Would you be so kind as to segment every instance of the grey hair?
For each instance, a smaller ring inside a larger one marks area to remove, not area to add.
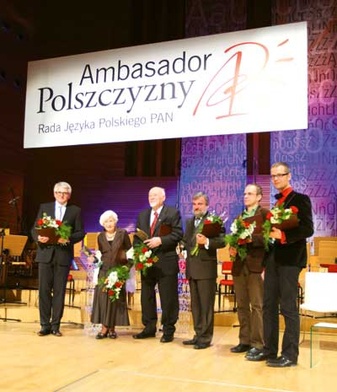
[[[54,186],[54,192],[58,191],[58,189],[63,188],[67,189],[70,195],[72,192],[72,188],[70,184],[66,182],[62,181],[57,183]]]
[[[118,216],[115,212],[111,210],[108,210],[104,212],[100,215],[99,222],[101,226],[104,226],[104,223],[110,218],[112,218],[117,224],[118,220]]]
[[[192,200],[194,200],[200,198],[204,198],[205,201],[207,206],[209,205],[209,198],[207,194],[203,192],[200,191],[200,192],[195,193],[192,198]]]

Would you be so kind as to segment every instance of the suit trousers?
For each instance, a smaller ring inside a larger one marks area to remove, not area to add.
[[[157,315],[157,304],[155,288],[156,284],[158,284],[158,288],[161,308],[162,312],[161,323],[163,327],[163,333],[166,335],[173,335],[175,331],[175,325],[178,319],[179,311],[178,286],[178,279],[177,274],[171,275],[165,275],[158,278],[150,275],[149,271],[149,276],[143,277],[142,275],[141,294],[142,318],[142,322],[145,327],[145,331],[148,333],[155,333],[156,329],[158,316]]]
[[[263,316],[265,345],[264,350],[266,354],[270,354],[277,355],[279,342],[279,310],[284,318],[285,325],[285,329],[283,337],[281,355],[285,356],[296,363],[299,353],[300,320],[297,305],[298,281],[301,268],[297,266],[283,265],[275,262],[274,257],[269,257],[266,264],[264,288]]]
[[[59,328],[64,309],[64,304],[67,281],[70,268],[69,266],[61,265],[57,262],[57,258],[53,257],[53,259],[48,263],[39,262],[39,301],[40,323],[42,327],[54,330],[60,329]]]
[[[191,279],[189,281],[190,286],[191,306],[193,322],[195,333],[195,337],[198,343],[203,343],[210,344],[212,340],[214,331],[214,306],[216,291],[216,279]]]
[[[263,300],[263,280],[260,273],[251,273],[245,263],[239,276],[233,276],[235,291],[236,295],[238,316],[240,326],[239,335],[239,340],[241,344],[250,345],[261,350],[263,347],[263,316],[262,312]]]

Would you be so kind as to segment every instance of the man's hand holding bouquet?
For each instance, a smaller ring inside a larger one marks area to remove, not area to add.
[[[218,236],[221,232],[223,225],[223,219],[213,213],[209,213],[206,217],[203,222],[199,224],[197,236],[200,234],[207,238],[213,238]],[[199,251],[199,243],[196,243],[195,247],[191,250],[191,255],[198,255]]]
[[[299,223],[297,214],[298,212],[298,208],[294,206],[290,206],[289,208],[284,208],[283,203],[282,205],[273,207],[268,213],[265,221],[263,225],[263,232],[265,247],[266,250],[268,250],[270,245],[274,242],[274,238],[276,238],[276,235],[273,239],[271,235],[277,229],[283,231],[298,227]]]
[[[226,244],[229,244],[230,248],[230,255],[231,261],[235,261],[237,253],[241,260],[245,259],[247,255],[247,244],[252,242],[252,235],[256,226],[256,222],[255,221],[251,223],[247,222],[241,217],[235,219],[231,225],[230,229],[231,233],[225,236],[225,240]]]

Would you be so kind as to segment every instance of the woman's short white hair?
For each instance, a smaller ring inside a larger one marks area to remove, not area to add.
[[[111,210],[108,210],[101,214],[101,215],[99,219],[99,222],[101,226],[104,226],[104,223],[110,218],[112,218],[117,224],[118,220],[118,216],[115,212]]]

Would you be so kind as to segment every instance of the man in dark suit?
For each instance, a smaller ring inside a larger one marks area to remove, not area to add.
[[[38,247],[35,261],[38,262],[39,280],[39,303],[40,321],[41,329],[38,333],[39,336],[44,336],[51,333],[55,336],[62,336],[60,329],[60,323],[63,315],[65,294],[68,276],[70,268],[74,255],[73,245],[83,239],[85,235],[83,227],[80,208],[67,202],[71,196],[72,188],[67,182],[57,182],[54,187],[54,192],[55,202],[45,203],[40,205],[35,224],[31,231],[33,239],[37,242]],[[37,226],[44,213],[53,219],[62,221],[71,227],[71,234],[69,238],[58,238],[52,243],[47,235],[40,235]]]
[[[208,238],[200,232],[200,228],[209,215],[209,198],[204,192],[197,192],[192,199],[193,211],[194,217],[190,219],[186,222],[186,228],[183,243],[187,251],[187,255],[186,276],[189,280],[191,299],[191,306],[195,336],[190,340],[183,341],[183,345],[193,345],[195,349],[204,349],[210,346],[213,337],[214,325],[214,304],[216,292],[216,284],[218,263],[217,262],[217,249],[225,247],[224,234],[224,230],[223,226],[215,236]],[[195,250],[198,244],[198,251]]]
[[[308,196],[294,191],[290,184],[291,174],[289,164],[282,162],[277,162],[271,166],[271,179],[274,186],[280,193],[276,196],[277,200],[276,205],[286,208],[297,207],[298,211],[298,225],[281,230],[274,227],[269,235],[275,242],[266,260],[263,311],[264,335],[264,348],[262,352],[246,357],[248,360],[255,361],[267,360],[267,365],[271,367],[288,367],[297,365],[299,350],[300,322],[297,306],[298,280],[301,269],[306,267],[307,258],[306,239],[314,234],[311,203]],[[281,356],[277,357],[279,341],[279,310],[284,318],[285,326],[281,351]]]
[[[136,339],[143,339],[155,336],[157,328],[157,305],[155,287],[158,284],[158,288],[162,312],[161,323],[163,327],[163,334],[160,340],[163,343],[171,342],[174,339],[175,325],[178,319],[179,310],[178,291],[178,255],[176,249],[183,233],[180,212],[175,208],[164,205],[166,197],[164,188],[155,187],[149,190],[148,197],[150,208],[146,209],[139,213],[136,227],[146,233],[149,238],[144,241],[158,259],[156,263],[146,271],[146,276],[142,272],[141,279],[141,299],[143,331],[132,336]],[[138,244],[141,240],[135,234],[134,239],[134,244]]]

